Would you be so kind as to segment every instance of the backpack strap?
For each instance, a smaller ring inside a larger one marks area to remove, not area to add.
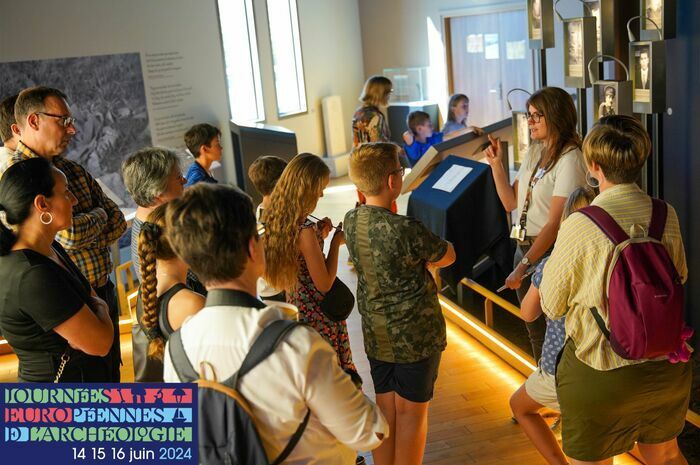
[[[302,323],[290,320],[278,320],[269,324],[257,338],[242,363],[240,369],[229,378],[221,383],[237,391],[238,379],[246,374],[270,355],[289,332],[296,327],[302,325]],[[310,416],[310,409],[307,409],[306,415],[290,439],[285,448],[271,465],[277,465],[282,463],[292,451],[300,439],[308,423]]]
[[[610,338],[610,331],[606,328],[605,323],[598,310],[596,307],[591,307],[589,309],[600,330],[608,341]]]
[[[581,209],[577,211],[582,213],[592,220],[601,230],[614,244],[616,246],[630,238],[619,225],[605,210],[598,206],[592,205]]]
[[[171,334],[168,343],[169,352],[173,366],[177,375],[181,382],[193,382],[199,379],[199,375],[192,365],[184,349],[180,329]]]
[[[649,228],[649,237],[661,241],[665,229],[668,211],[666,202],[662,200],[652,198],[652,216]]]

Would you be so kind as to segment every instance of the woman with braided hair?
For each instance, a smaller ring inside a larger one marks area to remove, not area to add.
[[[140,263],[141,284],[137,306],[138,320],[148,340],[148,356],[162,362],[165,342],[173,332],[180,328],[185,320],[204,307],[205,297],[193,291],[186,286],[188,266],[173,251],[165,234],[165,217],[166,205],[161,205],[151,212],[142,227],[138,242],[138,252]]]

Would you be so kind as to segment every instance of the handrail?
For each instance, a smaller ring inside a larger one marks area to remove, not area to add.
[[[485,303],[484,307],[485,313],[485,325],[489,329],[493,329],[493,304],[495,304],[512,314],[520,318],[521,314],[520,309],[513,304],[489,289],[468,278],[463,278],[459,283],[475,291],[475,292],[485,298]],[[700,428],[700,414],[688,408],[685,419],[689,423]],[[502,357],[502,354],[496,354]]]
[[[492,291],[470,279],[465,278],[460,281],[460,283],[472,289],[487,299],[516,316],[520,318],[521,314],[520,309],[516,306],[502,297]]]

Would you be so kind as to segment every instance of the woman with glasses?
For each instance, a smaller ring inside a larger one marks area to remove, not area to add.
[[[576,131],[577,121],[576,110],[571,96],[561,88],[547,87],[536,92],[527,100],[528,124],[532,141],[514,182],[510,185],[504,164],[500,141],[489,136],[491,144],[484,153],[491,168],[499,198],[507,212],[516,211],[511,237],[518,242],[514,260],[514,268],[506,280],[506,287],[516,290],[519,301],[522,301],[530,285],[528,270],[550,251],[556,239],[566,199],[578,187],[586,184],[586,172],[581,151],[581,138]],[[546,327],[543,317],[526,324],[535,361],[539,361]]]

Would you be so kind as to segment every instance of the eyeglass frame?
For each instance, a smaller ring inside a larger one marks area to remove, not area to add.
[[[400,173],[402,178],[405,174],[405,172],[406,168],[402,166],[394,170],[392,170],[389,174],[389,175],[393,175],[399,173]]]
[[[531,120],[535,123],[539,123],[543,117],[545,117],[546,116],[542,113],[538,112],[531,113],[529,112],[525,112],[525,116],[528,121]],[[537,117],[535,120],[535,116]]]
[[[38,114],[43,115],[59,119],[61,120],[60,125],[65,128],[67,128],[70,126],[74,126],[77,121],[75,117],[71,116],[60,115],[44,112],[39,111],[34,113]]]

